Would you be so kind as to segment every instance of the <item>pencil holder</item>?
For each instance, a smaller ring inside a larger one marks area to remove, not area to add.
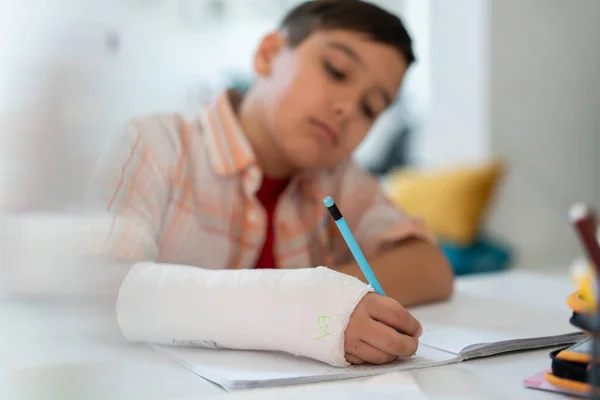
[[[571,323],[576,326],[583,328],[586,333],[591,336],[591,345],[590,356],[587,371],[587,382],[588,384],[585,391],[589,391],[589,398],[596,400],[600,400],[600,313],[596,312],[593,313],[589,312],[583,313],[574,313],[573,317],[571,317]],[[573,322],[575,319],[576,323]]]
[[[588,323],[592,337],[591,361],[589,365],[587,377],[590,385],[590,398],[594,400],[600,400],[600,364],[599,360],[600,354],[600,313],[596,312],[592,314],[588,314]]]

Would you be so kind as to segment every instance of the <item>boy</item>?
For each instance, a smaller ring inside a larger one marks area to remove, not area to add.
[[[175,115],[153,116],[132,121],[104,153],[93,179],[90,203],[103,208],[115,216],[103,253],[133,265],[121,287],[116,308],[122,333],[130,340],[170,344],[287,351],[338,366],[367,363],[385,363],[414,354],[422,330],[419,323],[401,306],[448,298],[452,290],[452,272],[421,223],[403,215],[385,200],[375,180],[349,162],[350,155],[378,117],[393,101],[407,68],[414,60],[410,38],[399,19],[374,5],[356,0],[318,0],[301,4],[287,15],[278,30],[265,36],[259,45],[254,58],[255,82],[244,97],[228,90],[190,122]],[[388,296],[375,295],[340,237],[321,200],[329,194],[336,200]]]

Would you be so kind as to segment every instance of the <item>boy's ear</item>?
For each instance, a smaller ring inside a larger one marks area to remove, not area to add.
[[[266,76],[270,75],[273,61],[276,56],[283,48],[286,42],[284,35],[279,32],[274,32],[265,36],[260,42],[254,58],[254,68],[258,76]]]

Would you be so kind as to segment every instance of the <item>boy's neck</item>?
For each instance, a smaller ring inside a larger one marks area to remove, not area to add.
[[[253,149],[258,163],[264,175],[273,178],[289,178],[293,173],[293,169],[280,149],[273,140],[268,128],[264,122],[264,111],[263,106],[256,93],[251,88],[244,97],[235,99],[236,94],[230,96],[233,107],[237,114],[244,133]]]

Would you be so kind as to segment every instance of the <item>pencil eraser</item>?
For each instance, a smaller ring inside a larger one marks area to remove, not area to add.
[[[324,198],[323,201],[326,207],[330,207],[334,205],[335,204],[332,198],[333,197],[328,196]]]
[[[590,211],[587,205],[583,203],[578,203],[571,206],[571,207],[569,211],[569,219],[572,223],[573,222],[579,221],[586,218],[590,216]]]

